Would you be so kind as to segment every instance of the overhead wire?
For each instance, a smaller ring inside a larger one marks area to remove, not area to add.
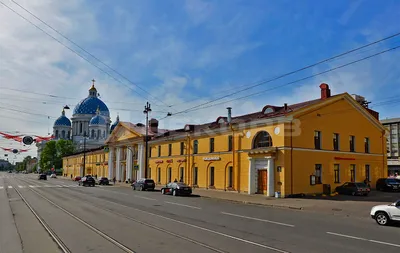
[[[62,45],[75,54],[90,64],[116,81],[122,84],[127,87],[140,96],[143,96],[135,90],[130,87],[107,71],[103,69],[99,66],[90,61],[89,59],[81,55],[80,53],[64,43],[34,23],[28,19],[0,0],[0,3],[8,9],[44,33],[60,44]],[[14,1],[10,0],[21,8],[51,29],[74,45],[78,47],[108,68],[119,75],[133,85],[149,95],[149,97],[153,98],[154,100],[158,101],[167,106],[169,106],[159,99],[154,97],[147,91],[124,76],[100,60],[92,54],[87,51],[61,33],[51,26],[42,20],[34,14]]]
[[[293,81],[286,83],[282,85],[275,86],[268,89],[267,89],[253,93],[240,97],[225,101],[206,106],[201,107],[197,106],[184,110],[178,112],[173,114],[174,115],[191,112],[208,108],[216,106],[243,99],[248,98],[254,96],[260,95],[266,92],[284,87],[290,85],[309,79],[318,76],[343,68],[354,64],[363,61],[377,56],[385,53],[393,51],[399,48],[400,48],[400,46],[396,46],[379,52],[362,58],[333,68],[331,68],[327,70]]]
[[[389,36],[356,48],[345,52],[318,62],[301,68],[269,79],[261,81],[247,87],[234,92],[200,104],[189,108],[183,111],[189,111],[192,109],[194,109],[220,100],[226,98],[243,92],[260,86],[277,80],[294,74],[319,65],[349,54],[368,47],[390,39],[396,37],[400,35],[400,32],[399,32]],[[182,112],[178,112],[174,114],[177,114]]]

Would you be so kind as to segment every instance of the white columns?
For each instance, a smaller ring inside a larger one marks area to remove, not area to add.
[[[138,159],[139,171],[138,178],[144,178],[145,176],[145,169],[147,169],[143,167],[145,167],[145,146],[143,144],[139,144],[138,147]]]
[[[118,147],[116,149],[116,180],[119,181],[121,180],[121,149],[122,148]]]
[[[249,171],[248,176],[249,174],[248,181],[248,194],[255,194],[256,192],[256,186],[255,177],[256,173],[255,168],[255,159],[249,157]]]
[[[114,158],[115,148],[111,147],[109,147],[108,165],[108,176],[109,180],[112,180],[114,176],[114,161],[113,163]]]
[[[274,169],[274,158],[272,157],[265,157],[268,158],[267,171],[267,181],[268,179],[267,186],[267,194],[269,197],[273,197],[275,193],[275,186]]]
[[[128,146],[127,148],[126,163],[126,171],[127,179],[133,180],[132,179],[132,170],[133,166],[132,161],[133,151],[132,153],[133,148],[132,146]]]

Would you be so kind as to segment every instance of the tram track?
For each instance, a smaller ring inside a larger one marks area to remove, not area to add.
[[[99,235],[105,239],[109,242],[123,251],[129,253],[137,253],[114,238],[108,235],[94,226],[85,221],[72,213],[51,200],[42,194],[35,190],[29,187],[29,190],[52,205],[77,221],[81,224],[85,226],[98,235]],[[16,192],[28,208],[33,214],[49,234],[59,247],[63,253],[73,253],[65,244],[60,238],[51,228],[38,213],[26,199],[23,195],[20,190],[18,190],[15,184],[11,184]],[[28,183],[30,182],[20,179],[16,179],[24,182]]]
[[[122,207],[126,207],[131,209],[142,213],[146,213],[152,216],[162,218],[173,222],[178,223],[201,230],[207,232],[222,236],[228,238],[238,241],[267,250],[283,253],[289,253],[289,251],[284,250],[263,244],[258,243],[246,240],[218,232],[205,228],[170,218],[150,212],[146,212],[140,209],[124,205],[113,201],[107,200],[91,195],[88,196],[92,197],[92,198],[105,201],[111,204],[118,205]],[[173,232],[157,226],[134,218],[107,208],[98,205],[91,202],[91,205],[97,208],[129,220],[134,222],[140,224],[150,227],[154,229],[174,236],[179,238],[193,243],[211,250],[215,252],[227,252],[222,250],[221,250],[193,239],[180,235]],[[85,200],[88,195],[77,190],[76,188],[64,188],[64,189],[83,196],[81,197],[74,196],[74,198],[78,198],[81,200]]]
[[[171,235],[175,237],[189,242],[194,244],[208,249],[215,252],[222,253],[227,253],[227,251],[224,251],[220,249],[218,249],[207,244],[203,243],[191,238],[178,234],[160,227],[140,220],[126,215],[121,213],[99,205],[92,203],[90,205],[99,209],[113,214],[123,218],[129,220],[138,224],[140,224],[158,231]],[[31,189],[29,189],[39,195],[43,195],[32,189]],[[24,181],[28,184],[30,182],[20,179],[18,180]],[[40,197],[44,198],[49,201],[44,195]],[[75,192],[81,194],[79,195],[83,195],[85,194],[81,193],[74,191]],[[85,200],[82,196],[82,198],[78,197],[81,200]],[[65,188],[68,189],[70,188]]]

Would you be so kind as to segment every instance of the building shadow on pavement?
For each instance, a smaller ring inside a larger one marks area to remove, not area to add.
[[[368,196],[363,196],[341,195],[335,195],[337,194],[329,195],[312,195],[294,196],[295,198],[308,199],[328,200],[333,201],[352,201],[369,202],[373,202],[392,203],[399,199],[400,199],[400,192],[383,192],[372,190]]]

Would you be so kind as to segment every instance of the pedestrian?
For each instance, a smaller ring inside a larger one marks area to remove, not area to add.
[[[114,176],[113,181],[114,186],[116,183],[116,178]]]
[[[71,174],[70,178],[71,177],[72,180],[73,175]]]
[[[174,183],[178,182],[176,178],[174,181]]]

